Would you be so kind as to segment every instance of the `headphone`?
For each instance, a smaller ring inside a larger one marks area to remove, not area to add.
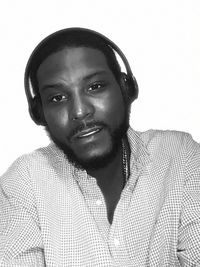
[[[74,28],[67,28],[56,32],[48,36],[39,43],[33,51],[27,63],[25,70],[24,81],[25,91],[28,103],[29,109],[29,113],[34,122],[39,125],[46,125],[42,108],[40,97],[34,88],[30,75],[32,64],[40,51],[44,46],[48,47],[48,43],[53,40],[57,38],[57,39],[62,41],[63,36],[70,38],[70,35],[75,35],[79,36],[81,34],[88,34],[97,38],[103,42],[107,46],[113,50],[113,52],[117,54],[121,59],[126,69],[126,73],[121,72],[120,82],[121,80],[121,87],[126,100],[129,105],[138,97],[138,85],[136,80],[132,73],[129,63],[125,56],[119,47],[113,42],[105,36],[95,31],[89,29],[73,27]]]

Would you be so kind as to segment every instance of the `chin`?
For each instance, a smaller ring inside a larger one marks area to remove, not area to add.
[[[88,145],[90,146],[85,147],[85,149],[86,150],[74,152],[77,151],[73,149],[69,146],[60,142],[53,136],[48,132],[47,132],[52,141],[63,151],[67,158],[69,162],[73,164],[76,168],[80,169],[91,170],[95,170],[100,169],[108,165],[113,159],[116,155],[121,144],[121,140],[118,142],[114,141],[112,137],[107,144],[108,145],[104,144],[104,146],[99,146],[92,144]]]
[[[81,156],[80,154],[76,156],[77,155],[73,155],[73,158],[71,157],[72,155],[67,154],[66,156],[68,157],[69,161],[73,162],[77,166],[81,167],[83,169],[91,170],[95,169],[99,169],[104,167],[108,164],[110,163],[117,153],[119,146],[113,144],[111,142],[109,146],[104,146],[99,148],[97,147],[87,151]]]
[[[70,161],[77,167],[82,169],[91,170],[95,170],[100,169],[108,165],[113,159],[116,155],[119,148],[119,146],[114,146],[110,149],[106,149],[108,150],[100,153],[100,151],[93,151],[93,153],[89,155],[81,158],[81,157],[72,158],[67,155],[69,161]]]
[[[128,121],[126,117],[119,127],[112,133],[109,129],[109,137],[103,138],[103,142],[91,143],[81,147],[71,147],[65,143],[60,142],[54,135],[52,135],[47,126],[45,128],[47,133],[50,138],[64,153],[69,162],[73,164],[74,166],[78,168],[87,170],[91,170],[95,169],[96,170],[104,167],[108,165],[115,157],[121,145],[122,138],[126,135],[128,127]]]

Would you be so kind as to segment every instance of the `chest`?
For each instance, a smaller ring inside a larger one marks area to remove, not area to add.
[[[45,182],[38,174],[38,185],[35,189],[37,194],[38,204],[38,213],[41,219],[40,224],[42,231],[43,240],[50,240],[50,244],[44,250],[52,249],[49,253],[59,254],[55,258],[59,259],[60,255],[68,255],[68,261],[72,265],[67,265],[64,261],[66,257],[63,257],[63,266],[83,266],[84,264],[82,260],[90,256],[90,260],[95,259],[93,262],[95,267],[96,258],[99,261],[106,260],[103,266],[109,266],[110,255],[110,251],[121,264],[121,266],[129,266],[123,263],[124,255],[131,260],[132,266],[137,266],[138,261],[142,267],[145,259],[151,252],[154,260],[160,257],[156,254],[163,253],[167,258],[168,252],[161,249],[163,243],[165,248],[176,246],[176,240],[173,238],[177,236],[178,223],[181,200],[181,191],[180,180],[176,175],[176,169],[169,168],[169,164],[165,161],[162,165],[162,172],[157,166],[141,171],[133,169],[127,185],[122,191],[114,189],[104,193],[101,190],[94,179],[90,180],[85,179],[82,184],[78,185],[74,179],[63,180],[67,183],[58,178],[55,184],[55,176],[51,173],[47,173]],[[74,264],[74,257],[72,253],[77,255],[77,265]],[[100,258],[99,250],[105,255]],[[112,222],[112,226],[107,222]]]

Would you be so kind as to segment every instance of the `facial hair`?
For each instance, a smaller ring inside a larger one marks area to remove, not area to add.
[[[103,155],[95,156],[94,157],[89,159],[81,158],[78,157],[71,148],[70,146],[65,143],[61,142],[54,136],[48,127],[47,125],[45,128],[46,132],[49,137],[64,153],[68,161],[72,164],[77,168],[80,169],[91,170],[95,170],[100,169],[106,166],[114,159],[118,152],[121,145],[122,140],[126,135],[129,125],[129,116],[124,116],[124,118],[117,128],[112,131],[108,125],[101,121],[96,121],[86,126],[91,126],[96,125],[101,126],[106,130],[107,130],[110,136],[111,142],[110,148]],[[80,126],[75,129],[72,133],[71,132],[68,138],[69,138],[79,131],[84,127],[80,125]]]

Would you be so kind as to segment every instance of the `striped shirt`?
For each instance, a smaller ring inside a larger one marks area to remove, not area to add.
[[[69,266],[104,267],[114,266],[127,267],[147,267],[200,266],[200,146],[193,140],[189,134],[172,131],[160,131],[150,130],[146,132],[137,132],[129,128],[128,133],[128,138],[131,149],[130,168],[130,177],[123,190],[115,210],[112,225],[109,224],[104,197],[94,178],[87,175],[86,171],[77,169],[67,161],[62,151],[52,144],[17,159],[0,180],[1,187],[0,196],[0,266],[30,266],[65,267]]]

